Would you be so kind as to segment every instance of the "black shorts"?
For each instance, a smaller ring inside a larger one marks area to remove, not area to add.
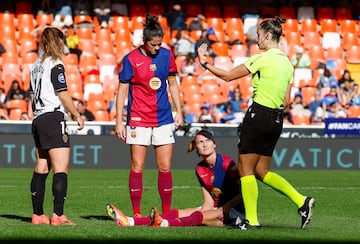
[[[268,108],[253,102],[246,113],[242,125],[240,129],[239,141],[238,146],[240,154],[255,153],[260,155],[271,156],[282,131],[283,123],[283,113],[281,109],[274,109]]]
[[[70,147],[69,137],[66,130],[66,123],[63,112],[57,111],[55,112],[48,112],[41,115],[32,121],[32,134],[37,148],[47,150],[53,148]]]

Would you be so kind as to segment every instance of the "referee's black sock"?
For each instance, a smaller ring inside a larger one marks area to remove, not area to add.
[[[44,174],[40,174],[35,172],[33,172],[33,176],[31,182],[30,188],[32,201],[33,211],[34,214],[40,215],[44,214],[43,206],[45,191],[45,184],[48,174],[49,173]]]
[[[59,216],[63,215],[64,206],[65,198],[66,200],[67,188],[67,174],[65,173],[56,173],[53,178],[53,182],[52,189],[54,200],[54,213],[55,213]]]

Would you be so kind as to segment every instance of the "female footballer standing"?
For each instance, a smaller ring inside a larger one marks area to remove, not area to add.
[[[31,66],[30,87],[30,93],[34,116],[32,124],[32,132],[36,148],[36,163],[30,186],[33,210],[32,221],[33,224],[74,225],[64,214],[64,203],[67,192],[67,182],[68,169],[70,158],[70,144],[68,135],[66,131],[66,123],[68,112],[75,116],[78,124],[78,129],[84,128],[84,121],[76,109],[72,99],[67,91],[64,65],[62,61],[64,42],[64,35],[59,29],[52,27],[47,27],[42,33],[39,45],[39,59]],[[53,212],[51,220],[44,214],[43,206],[45,190],[45,182],[51,168],[54,173],[52,187],[53,197]]]
[[[122,139],[125,143],[130,144],[131,164],[129,175],[129,185],[130,197],[133,209],[134,216],[141,216],[141,206],[140,206],[143,188],[142,175],[145,164],[146,153],[148,145],[153,145],[155,153],[158,169],[158,189],[162,205],[162,212],[170,211],[172,198],[172,181],[171,164],[174,139],[174,130],[183,124],[183,118],[180,100],[179,89],[176,78],[177,69],[174,54],[168,49],[161,47],[164,34],[161,26],[158,21],[158,17],[147,13],[143,31],[143,44],[125,56],[122,63],[122,69],[119,74],[119,83],[118,94],[116,102],[116,122],[115,131],[118,138]],[[169,102],[168,91],[169,89],[176,112],[175,117],[173,117],[171,105]],[[125,105],[126,97],[128,102],[126,106],[127,112],[126,125],[123,124],[122,115]]]
[[[208,63],[205,56],[207,45],[205,44],[201,45],[198,50],[198,55],[201,65],[217,76],[225,81],[229,81],[243,77],[252,73],[253,98],[253,102],[246,113],[240,133],[238,147],[239,151],[238,166],[241,183],[241,188],[245,209],[245,216],[246,220],[239,224],[239,228],[244,229],[256,229],[259,225],[257,211],[258,187],[256,178],[287,196],[290,200],[294,202],[298,208],[298,212],[301,217],[301,228],[305,228],[310,221],[315,200],[311,197],[302,195],[285,179],[276,173],[269,170],[273,151],[280,136],[283,124],[283,110],[290,104],[290,95],[293,77],[294,69],[287,56],[278,47],[279,39],[282,34],[282,28],[281,24],[287,20],[281,16],[274,19],[267,19],[261,22],[257,28],[257,40],[259,49],[264,52],[252,56],[244,63],[235,67],[231,70],[227,71],[213,66]]]

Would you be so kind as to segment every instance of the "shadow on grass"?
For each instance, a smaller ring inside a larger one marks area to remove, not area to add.
[[[105,216],[89,215],[87,216],[81,216],[81,218],[89,220],[93,220],[94,219],[102,221],[112,221],[109,217]]]
[[[2,214],[4,215],[0,215],[0,217],[14,220],[19,220],[23,222],[26,222],[31,223],[31,217],[25,217],[16,215],[8,214]]]

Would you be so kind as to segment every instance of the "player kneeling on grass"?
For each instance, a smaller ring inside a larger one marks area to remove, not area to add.
[[[179,226],[192,226],[207,225],[212,226],[235,225],[244,218],[244,208],[240,190],[239,176],[236,164],[233,159],[226,155],[222,154],[216,152],[216,143],[212,132],[203,128],[198,132],[188,146],[188,152],[195,150],[202,159],[197,165],[195,171],[200,184],[203,197],[203,203],[201,207],[197,208],[177,209],[173,209],[160,215],[156,207],[151,209],[149,216],[139,218],[135,218],[126,216],[117,208],[111,204],[107,204],[106,209],[107,215],[114,220],[118,226],[151,225],[156,227]]]

